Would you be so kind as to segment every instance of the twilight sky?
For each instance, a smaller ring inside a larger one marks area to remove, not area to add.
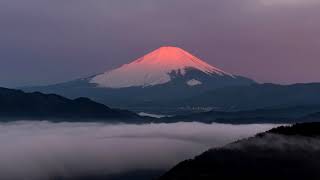
[[[213,65],[231,73],[243,75],[262,82],[286,83],[320,81],[320,0],[133,0],[0,0],[0,86],[13,87],[18,86],[47,84],[70,80],[99,73],[131,61],[163,45],[179,46]]]

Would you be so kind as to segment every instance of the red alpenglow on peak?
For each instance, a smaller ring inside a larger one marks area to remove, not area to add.
[[[212,66],[196,57],[184,50],[180,48],[167,46],[168,47],[162,47],[153,51],[150,53],[132,62],[124,65],[119,68],[106,72],[93,78],[90,82],[97,84],[102,87],[116,88],[135,87],[143,87],[152,86],[160,84],[165,84],[171,80],[170,73],[174,71],[179,72],[184,76],[186,69],[191,68],[201,71],[209,75],[232,76],[232,75]]]

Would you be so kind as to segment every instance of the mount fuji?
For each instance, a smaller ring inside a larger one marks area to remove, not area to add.
[[[186,76],[188,70],[192,69],[202,73],[209,76],[224,76],[230,78],[237,78],[232,75],[210,65],[201,60],[180,48],[174,47],[162,47],[136,60],[129,64],[124,65],[119,68],[106,72],[91,79],[91,83],[95,83],[101,87],[112,88],[140,87],[148,87],[157,85],[161,84],[165,84],[171,81],[176,77],[180,76],[182,77]],[[186,82],[187,85],[192,86],[200,85],[203,83],[195,77],[194,79],[190,77]]]
[[[24,88],[25,91],[38,91],[46,93],[54,93],[71,98],[88,97],[99,102],[119,108],[125,108],[133,110],[133,108],[149,108],[153,106],[162,106],[173,105],[170,103],[180,99],[190,98],[206,91],[229,86],[249,85],[256,83],[252,80],[241,76],[234,75],[212,66],[191,54],[181,48],[168,46],[170,47],[162,47],[153,51],[142,57],[128,64],[122,65],[121,67],[90,77],[53,85],[37,87],[32,87]]]

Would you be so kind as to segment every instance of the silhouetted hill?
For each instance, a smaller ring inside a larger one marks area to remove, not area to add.
[[[129,111],[123,110],[112,109],[102,104],[97,103],[87,98],[78,98],[73,100],[65,98],[61,96],[53,94],[45,94],[37,92],[33,93],[26,93],[22,91],[4,88],[0,88],[0,117],[2,120],[21,119],[29,119],[33,120],[38,119],[54,120],[63,119],[66,121],[79,120],[108,120],[112,119],[123,120],[127,119],[135,120],[141,118],[137,115]]]
[[[232,179],[239,179],[266,180],[272,179],[295,180],[299,180],[303,179],[314,180],[320,179],[320,123],[307,123],[303,124],[298,124],[291,127],[279,127],[251,138],[239,141],[228,145],[224,147],[210,150],[193,159],[182,162],[161,177],[160,180],[191,180]]]

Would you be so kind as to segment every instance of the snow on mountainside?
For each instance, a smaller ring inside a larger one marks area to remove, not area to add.
[[[188,81],[187,80],[187,84],[190,86],[195,86],[203,84],[202,83],[202,82],[195,79],[193,79]]]
[[[100,87],[115,88],[138,87],[145,87],[163,84],[170,82],[172,78],[170,74],[173,73],[184,76],[188,68],[195,69],[204,73],[210,76],[216,75],[221,76],[227,76],[232,78],[236,78],[231,74],[227,73],[217,68],[210,65],[189,53],[180,48],[176,47],[162,47],[128,64],[126,64],[118,68],[93,77],[90,82],[96,84]],[[190,86],[200,85],[202,83],[197,80],[191,79],[186,83]]]

